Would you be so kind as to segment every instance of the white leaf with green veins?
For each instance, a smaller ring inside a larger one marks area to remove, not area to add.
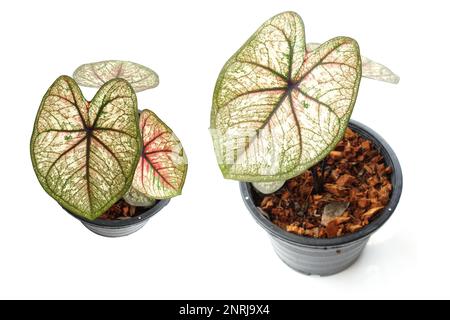
[[[241,181],[258,182],[269,182],[289,179],[302,173],[325,157],[341,139],[347,126],[356,99],[361,76],[361,61],[358,44],[352,38],[340,37],[328,41],[312,52],[307,53],[306,48],[303,23],[299,15],[292,12],[285,12],[274,17],[263,24],[250,38],[229,60],[222,69],[215,87],[211,117],[211,132],[218,161],[224,177]]]
[[[400,77],[390,70],[390,69],[383,65],[361,55],[362,63],[362,77],[369,78],[375,80],[387,82],[395,84],[399,83]],[[321,45],[317,43],[307,43],[307,51],[309,52],[314,50]]]
[[[85,64],[78,67],[75,71],[73,75],[74,80],[80,85],[90,87],[98,88],[108,81],[117,78],[121,78],[129,82],[135,91],[138,92],[156,87],[159,83],[159,77],[154,71],[147,67],[133,62],[116,60],[106,60],[108,61],[103,61]]]
[[[133,89],[125,80],[115,79],[108,82],[101,87],[91,102],[86,101],[74,80],[66,76],[61,76],[53,84],[44,96],[37,114],[31,141],[31,156],[34,169],[39,181],[48,194],[73,213],[89,219],[94,219],[101,215],[123,196],[130,187],[141,149],[141,139],[138,124],[138,114],[136,97]]]

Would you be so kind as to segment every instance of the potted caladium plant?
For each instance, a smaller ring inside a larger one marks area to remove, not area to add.
[[[358,258],[369,238],[392,214],[399,200],[402,187],[402,176],[400,166],[394,152],[380,136],[366,126],[350,120],[362,76],[394,83],[400,79],[387,68],[369,59],[361,57],[357,41],[347,37],[334,38],[320,45],[306,43],[302,19],[295,12],[284,12],[265,22],[227,62],[220,73],[214,90],[211,118],[211,132],[219,166],[225,178],[241,181],[240,186],[244,202],[255,219],[270,235],[276,252],[284,262],[294,269],[307,274],[330,275],[344,270]]]
[[[115,237],[128,235],[140,229],[148,220],[168,203],[170,198],[180,194],[185,180],[187,169],[187,160],[180,141],[169,127],[165,124],[150,110],[139,111],[135,91],[155,87],[158,83],[158,77],[152,70],[134,63],[118,61],[106,61],[81,66],[74,74],[75,80],[67,76],[61,76],[52,84],[43,98],[37,114],[31,139],[31,158],[36,175],[44,190],[72,215],[78,219],[91,231],[104,236]],[[91,101],[85,99],[76,81],[81,84],[100,88]]]

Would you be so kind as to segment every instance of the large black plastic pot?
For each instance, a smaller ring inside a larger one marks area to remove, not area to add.
[[[390,200],[386,207],[379,213],[373,221],[358,232],[331,239],[318,239],[296,235],[288,232],[278,227],[262,214],[260,210],[255,206],[254,199],[255,192],[250,183],[240,182],[240,188],[243,199],[250,212],[255,219],[270,235],[274,249],[283,262],[295,270],[308,275],[328,276],[343,271],[354,263],[362,253],[371,235],[381,227],[392,215],[399,201],[402,190],[402,174],[399,162],[394,152],[383,138],[371,129],[362,124],[352,120],[348,126],[363,137],[372,141],[383,156],[388,166],[392,167],[391,181],[393,188]]]
[[[102,236],[109,237],[121,237],[129,235],[139,230],[147,223],[149,219],[153,216],[169,203],[170,200],[158,200],[155,204],[146,211],[136,216],[126,220],[105,220],[97,219],[92,221],[79,216],[74,214],[67,210],[66,211],[82,223],[86,228],[95,233]]]

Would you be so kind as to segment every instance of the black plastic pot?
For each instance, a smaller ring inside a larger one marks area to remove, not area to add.
[[[281,229],[264,216],[254,203],[254,190],[250,183],[240,182],[240,188],[243,199],[248,209],[255,219],[270,235],[274,249],[283,262],[295,270],[308,275],[328,276],[343,271],[354,263],[362,253],[371,235],[381,227],[392,215],[399,201],[402,190],[402,174],[399,162],[394,152],[382,137],[366,126],[355,121],[351,121],[348,126],[363,137],[372,141],[383,156],[388,166],[392,167],[391,181],[393,188],[390,200],[386,207],[379,213],[373,221],[358,232],[331,239],[318,239],[296,235]]]
[[[67,210],[66,211],[82,223],[86,228],[95,233],[102,236],[109,237],[121,237],[129,235],[139,230],[147,223],[150,218],[158,212],[169,203],[170,200],[158,200],[155,204],[146,211],[139,215],[126,220],[105,220],[97,219],[92,221],[79,216],[74,214]]]

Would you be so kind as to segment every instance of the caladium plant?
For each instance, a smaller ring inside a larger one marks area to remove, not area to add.
[[[67,76],[60,76],[48,90],[42,101],[37,114],[31,141],[31,156],[35,172],[43,188],[65,208],[75,214],[91,220],[98,218],[116,202],[123,197],[131,204],[137,206],[148,206],[153,204],[156,199],[167,199],[181,193],[187,169],[187,160],[180,142],[172,131],[151,111],[145,110],[139,114],[135,90],[143,90],[156,86],[158,82],[156,73],[145,67],[130,62],[112,61],[106,61],[98,63],[83,65],[76,70],[74,78],[81,84],[100,88],[91,102],[84,98],[76,81]]]
[[[385,67],[366,58],[361,59],[359,47],[356,41],[347,37],[334,38],[320,45],[314,43],[306,44],[303,21],[299,15],[293,12],[284,12],[266,21],[227,62],[220,73],[214,90],[211,118],[211,132],[219,166],[225,178],[251,182],[262,192],[270,193],[282,186],[284,181],[299,175],[324,159],[342,138],[353,110],[362,76],[394,83],[398,82],[398,77]]]

